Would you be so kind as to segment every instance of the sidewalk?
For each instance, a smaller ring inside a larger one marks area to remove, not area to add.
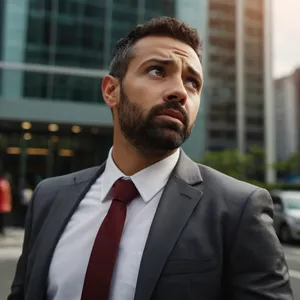
[[[10,227],[12,228],[6,228],[5,233],[6,231],[6,236],[4,237],[0,236],[0,250],[1,248],[12,247],[22,247],[24,235],[24,230],[20,228],[16,228]]]

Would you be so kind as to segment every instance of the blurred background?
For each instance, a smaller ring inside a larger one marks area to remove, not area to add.
[[[12,270],[0,276],[0,282],[7,288],[17,256],[20,250],[25,216],[31,192],[42,179],[67,173],[100,164],[106,159],[108,151],[112,144],[112,120],[110,110],[105,106],[101,93],[101,81],[107,72],[111,51],[117,41],[136,24],[161,15],[173,16],[183,20],[199,30],[203,43],[204,90],[201,99],[201,108],[192,136],[184,146],[185,151],[194,160],[208,165],[234,177],[254,183],[268,189],[276,201],[278,212],[281,218],[287,202],[300,212],[300,0],[197,0],[0,0],[0,174],[10,182],[12,197],[12,210],[5,216],[8,235],[0,240],[0,270]],[[290,225],[291,218],[288,213],[284,220],[279,219],[277,231],[283,241],[300,240],[300,221],[295,217]],[[293,282],[297,290],[300,278],[300,246],[295,245],[287,250],[291,258]]]

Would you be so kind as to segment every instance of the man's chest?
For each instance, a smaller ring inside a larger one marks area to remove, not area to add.
[[[108,211],[111,201],[107,201],[100,204],[98,199],[94,198],[87,194],[71,218],[67,225],[56,246],[49,269],[47,294],[49,299],[80,299],[81,294],[86,271],[96,235],[100,226]],[[111,285],[112,291],[112,295],[111,299],[133,299],[138,275],[139,268],[146,241],[159,199],[157,198],[148,203],[143,202],[142,199],[136,199],[127,207],[127,216],[119,248],[119,251],[115,267]],[[63,298],[66,294],[68,298]]]

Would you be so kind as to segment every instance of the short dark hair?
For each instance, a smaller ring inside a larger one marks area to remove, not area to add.
[[[118,41],[112,52],[111,61],[109,69],[109,74],[122,80],[127,72],[128,66],[131,60],[134,56],[132,49],[135,43],[139,40],[147,36],[162,36],[171,37],[181,41],[190,46],[196,53],[201,63],[202,63],[202,43],[199,35],[196,29],[192,28],[184,22],[170,17],[157,17],[159,18],[154,18],[143,24],[136,25],[127,35]]]

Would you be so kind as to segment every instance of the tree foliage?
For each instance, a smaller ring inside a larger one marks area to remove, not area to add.
[[[210,151],[206,152],[203,158],[200,162],[201,163],[211,167],[230,176],[240,179],[251,181],[258,181],[263,182],[267,165],[266,164],[266,157],[264,148],[254,146],[250,148],[246,154],[241,154],[237,149],[228,149],[221,151]],[[291,175],[300,175],[300,153],[294,153],[290,158],[285,161],[276,162],[273,166],[281,177]]]
[[[202,163],[230,176],[237,178],[245,178],[245,170],[251,165],[251,161],[249,155],[244,155],[235,149],[229,149],[222,151],[212,151],[206,152],[201,162]]]
[[[281,175],[285,176],[290,175],[299,175],[300,173],[300,154],[299,152],[291,155],[288,159],[284,161],[280,161],[275,164],[275,168],[279,171]]]
[[[239,179],[243,179],[260,181],[264,181],[265,163],[265,152],[263,148],[257,147],[252,147],[246,154],[242,154],[236,149],[228,149],[221,151],[210,151],[206,152],[203,158],[200,162],[228,175]]]

